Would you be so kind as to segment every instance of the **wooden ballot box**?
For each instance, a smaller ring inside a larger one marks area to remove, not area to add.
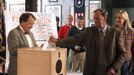
[[[67,53],[65,48],[50,48],[46,50],[44,50],[41,48],[20,48],[18,51],[18,56],[17,60],[18,58],[17,62],[18,60],[17,67],[17,75],[66,75],[66,60],[67,56],[66,58],[67,54],[65,53]]]

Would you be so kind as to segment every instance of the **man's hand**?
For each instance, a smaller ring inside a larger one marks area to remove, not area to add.
[[[54,38],[56,37],[50,36],[49,39],[49,43],[54,43],[58,42],[58,39]]]
[[[80,46],[75,46],[75,50],[79,51],[81,48]]]
[[[107,75],[116,75],[116,72],[114,68],[112,68],[108,70]]]

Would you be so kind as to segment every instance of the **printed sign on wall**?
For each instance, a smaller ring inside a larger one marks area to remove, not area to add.
[[[31,30],[33,33],[38,44],[39,41],[44,41],[42,42],[47,41],[48,41],[49,37],[49,36],[53,35],[54,37],[58,38],[57,30],[56,25],[56,20],[55,15],[51,14],[40,13],[30,12],[31,13],[36,17],[36,19],[35,24],[34,24],[32,29]],[[8,34],[10,31],[11,30],[19,25],[19,18],[22,13],[23,13],[25,12],[20,12],[8,11],[4,11],[5,19],[6,36],[8,36]]]

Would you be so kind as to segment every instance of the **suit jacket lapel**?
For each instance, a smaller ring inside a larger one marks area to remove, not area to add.
[[[112,39],[110,39],[112,36],[111,28],[112,27],[108,26],[106,32],[104,45],[104,50],[108,44],[108,42]]]
[[[96,36],[92,38],[96,39],[95,40],[95,45],[97,46],[95,46],[98,50],[99,48],[99,42],[98,44],[99,38],[99,31],[97,27],[93,27],[96,28],[92,30],[95,30],[93,32],[93,36]]]
[[[18,32],[19,30],[20,36],[23,40],[25,44],[26,47],[30,47],[29,46],[28,42],[25,36],[23,31],[21,30],[19,26],[17,28]]]
[[[113,31],[112,33],[111,31],[111,27],[109,26],[107,26],[106,35],[105,33],[105,37],[104,41],[105,39],[104,46],[104,50],[108,44],[109,40],[111,39]],[[93,32],[93,36],[96,36],[94,37],[95,41],[96,47],[99,48],[99,42],[98,44],[99,38],[99,31],[97,27],[93,27],[96,28],[92,30],[95,30]]]

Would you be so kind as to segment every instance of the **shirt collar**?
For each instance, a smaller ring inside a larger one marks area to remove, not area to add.
[[[102,28],[98,28],[99,32],[100,31],[106,32],[107,26],[106,24],[105,27],[101,29]]]
[[[21,25],[19,25],[19,26],[23,33],[25,33],[25,32]]]
[[[81,30],[85,27],[81,27],[81,28],[77,25],[76,24],[77,29]]]

